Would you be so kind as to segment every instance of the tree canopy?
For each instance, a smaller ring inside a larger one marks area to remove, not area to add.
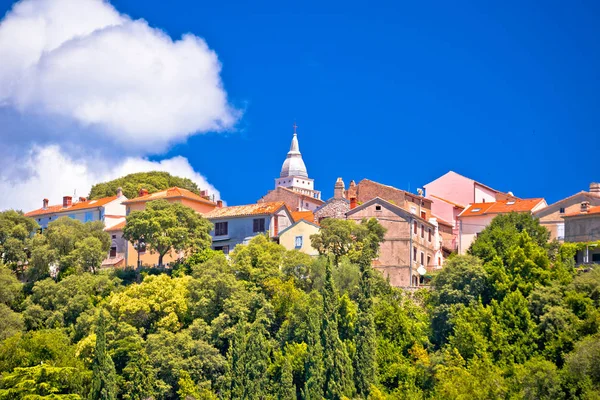
[[[107,240],[95,225],[59,220],[46,231],[27,237],[16,230],[15,235],[27,245],[26,264],[0,265],[0,399],[32,398],[77,399],[323,399],[592,399],[600,397],[600,268],[575,269],[571,245],[548,246],[533,217],[503,218],[477,239],[468,256],[452,256],[433,278],[431,288],[408,292],[392,286],[371,266],[385,232],[377,221],[324,223],[317,241],[322,255],[315,257],[287,250],[262,234],[226,255],[206,246],[208,223],[167,211],[171,206],[159,203],[151,219],[138,218],[158,231],[184,232],[192,244],[179,263],[183,268],[96,270],[93,248]],[[49,278],[50,265],[59,265],[61,273]]]
[[[89,199],[97,199],[116,195],[118,187],[123,189],[123,194],[130,199],[138,196],[139,190],[143,188],[147,190],[149,194],[175,186],[189,190],[199,195],[200,190],[195,182],[188,178],[183,178],[172,175],[166,172],[154,171],[147,172],[133,173],[110,181],[96,184],[92,186],[89,195]]]

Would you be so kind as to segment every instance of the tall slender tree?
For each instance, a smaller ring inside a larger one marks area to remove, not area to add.
[[[278,384],[278,389],[277,398],[280,400],[296,400],[296,388],[293,382],[293,374],[292,367],[289,356],[285,354]]]
[[[337,317],[338,299],[333,285],[331,269],[331,264],[328,260],[326,267],[326,278],[323,290],[323,299],[324,309],[321,327],[321,338],[323,350],[324,372],[324,382],[323,393],[325,398],[335,400],[345,397],[351,397],[354,389],[352,379],[353,374],[351,362],[344,344],[339,338]]]
[[[356,327],[355,341],[356,345],[356,356],[354,360],[354,375],[357,392],[361,397],[366,398],[369,396],[371,386],[375,380],[376,370],[375,366],[376,360],[376,339],[375,326],[373,316],[372,283],[372,272],[371,259],[372,253],[367,250],[369,246],[367,243],[359,259],[359,266],[361,274],[359,284],[360,289],[358,300],[358,315]]]
[[[320,337],[320,325],[317,317],[314,312],[312,315],[309,315],[309,332],[307,340],[307,355],[305,363],[304,382],[304,387],[302,391],[302,396],[304,400],[320,400],[323,396],[323,350]]]
[[[113,400],[117,398],[116,375],[115,367],[110,355],[106,352],[105,323],[104,312],[101,310],[97,320],[95,353],[92,365],[93,373],[93,378],[91,391],[89,397],[92,400]]]

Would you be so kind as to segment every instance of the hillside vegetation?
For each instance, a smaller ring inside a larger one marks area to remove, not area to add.
[[[90,189],[89,199],[97,199],[115,195],[119,187],[121,187],[125,196],[130,199],[138,196],[138,193],[141,188],[147,189],[149,193],[153,193],[162,190],[175,186],[189,190],[199,195],[200,189],[191,179],[174,176],[166,172],[153,171],[149,172],[134,173],[106,182],[96,184]]]
[[[392,287],[370,266],[385,230],[374,220],[357,224],[347,221],[329,221],[314,239],[322,255],[315,259],[296,251],[288,251],[263,235],[235,248],[229,258],[196,242],[194,251],[171,270],[98,270],[87,268],[81,241],[93,238],[103,243],[94,230],[53,222],[54,237],[23,237],[19,215],[0,213],[0,249],[4,264],[0,269],[0,399],[322,399],[599,399],[600,391],[600,269],[576,271],[573,261],[573,246],[547,245],[547,232],[529,215],[498,216],[480,235],[467,256],[453,256],[433,279],[432,288],[409,293]],[[44,241],[45,254],[55,254],[65,267],[56,280],[45,276],[44,258],[36,259],[37,274],[29,274],[16,259],[33,262],[33,254],[10,257],[19,246],[11,239]]]

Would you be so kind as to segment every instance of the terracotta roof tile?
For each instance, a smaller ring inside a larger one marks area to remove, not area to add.
[[[544,198],[534,198],[532,199],[524,199],[502,200],[494,202],[478,203],[471,203],[459,216],[459,218],[469,217],[493,214],[497,214],[515,212],[530,212],[538,205],[542,202],[544,202]]]
[[[578,216],[595,215],[600,214],[600,206],[591,206],[593,207],[588,207],[588,211],[586,212],[575,212],[567,214],[566,214],[562,217],[573,217]]]
[[[124,226],[125,228],[126,221],[123,221],[109,228],[107,228],[104,230],[108,232],[113,231],[118,231],[123,230]]]
[[[177,198],[184,198],[203,203],[212,205],[216,205],[216,203],[206,199],[186,189],[181,188],[177,187],[173,187],[168,189],[142,196],[127,200],[122,204],[128,204],[140,202],[144,202],[162,199]]]
[[[254,204],[216,208],[204,215],[205,218],[210,219],[247,216],[258,215],[269,215],[273,214],[282,208],[287,208],[282,200],[278,202],[267,202]]]
[[[41,208],[33,211],[31,211],[25,214],[26,217],[31,217],[49,214],[64,212],[69,212],[82,210],[95,208],[103,206],[118,198],[116,196],[112,196],[94,200],[90,200],[74,203],[70,206],[65,208],[61,205],[57,205],[49,206],[45,209]]]
[[[311,211],[296,211],[291,213],[293,218],[294,222],[296,222],[302,219],[306,220],[306,221],[314,223],[314,213]]]

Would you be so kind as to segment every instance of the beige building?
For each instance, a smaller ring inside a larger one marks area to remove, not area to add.
[[[589,202],[584,201],[580,205],[578,211],[566,214],[563,217],[565,225],[565,234],[564,238],[565,242],[571,242],[588,243],[584,249],[576,254],[576,263],[581,264],[600,263],[600,206],[590,206]]]
[[[480,232],[486,228],[497,215],[511,213],[511,212],[524,213],[524,212],[533,213],[547,206],[546,202],[543,198],[525,199],[514,199],[491,202],[475,203],[471,204],[458,216],[459,230],[459,254],[465,254]]]
[[[288,250],[297,250],[312,256],[317,256],[319,251],[312,247],[310,237],[311,235],[319,233],[320,227],[316,224],[303,219],[300,219],[279,233],[279,243]]]
[[[377,197],[359,205],[351,200],[351,208],[347,215],[347,219],[358,222],[364,219],[376,218],[383,227],[387,229],[383,243],[381,244],[379,257],[373,261],[373,267],[380,272],[389,280],[391,285],[399,287],[417,287],[427,282],[425,276],[429,270],[441,267],[439,263],[443,262],[441,253],[440,238],[435,220],[429,221],[388,201]]]
[[[588,191],[581,191],[573,195],[552,204],[534,213],[539,220],[541,225],[545,226],[549,230],[551,235],[550,240],[556,239],[560,241],[565,240],[565,220],[562,218],[566,215],[579,212],[581,203],[587,202],[592,206],[600,206],[600,183],[591,183]]]
[[[141,189],[138,197],[124,201],[122,204],[126,206],[126,214],[128,215],[133,211],[145,209],[148,202],[156,200],[165,200],[169,202],[176,202],[191,208],[200,214],[204,215],[217,207],[217,204],[222,204],[221,200],[216,203],[204,197],[198,195],[186,189],[175,187],[149,194],[147,190]],[[156,265],[158,262],[158,254],[147,251],[143,247],[139,255],[132,243],[128,242],[125,252],[125,264],[129,266],[134,266],[138,265],[138,256],[141,265]],[[167,254],[163,259],[164,264],[168,264],[176,260],[181,256],[178,254]]]

